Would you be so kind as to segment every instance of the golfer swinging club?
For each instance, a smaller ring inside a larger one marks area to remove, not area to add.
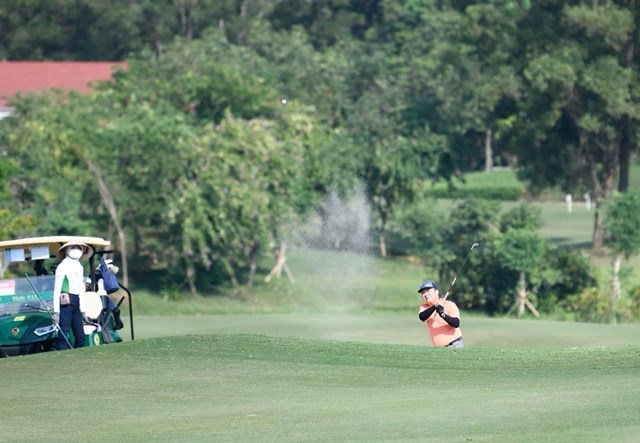
[[[462,333],[460,329],[460,316],[458,308],[454,302],[447,300],[440,300],[439,291],[434,281],[428,280],[421,284],[418,291],[422,296],[424,302],[419,309],[419,319],[425,323],[431,337],[433,346],[457,348],[463,347]]]

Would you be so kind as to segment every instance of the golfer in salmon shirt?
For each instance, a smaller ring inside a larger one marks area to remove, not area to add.
[[[439,291],[434,281],[429,280],[422,283],[417,291],[421,294],[424,302],[419,309],[419,319],[425,323],[431,337],[432,343],[435,346],[457,348],[463,347],[462,333],[460,329],[460,316],[458,308],[454,302],[447,300],[440,300]]]

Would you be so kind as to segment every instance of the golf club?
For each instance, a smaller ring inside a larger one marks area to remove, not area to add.
[[[457,279],[457,277],[460,273],[465,265],[472,251],[478,246],[479,246],[479,243],[473,243],[459,270],[458,271],[454,276],[454,278],[449,287],[443,299],[442,298],[442,302],[446,301],[447,298],[449,294]]]
[[[69,347],[69,349],[73,349],[73,347],[66,336],[62,331],[57,323],[53,320],[53,316],[47,305],[41,297],[39,293],[31,280],[27,274],[25,274],[26,279],[27,279],[34,291],[36,295],[44,307],[51,318],[55,329],[57,329],[58,333],[62,336]]]

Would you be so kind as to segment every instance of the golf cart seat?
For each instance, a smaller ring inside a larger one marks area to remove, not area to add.
[[[92,321],[97,322],[100,316],[103,306],[102,300],[100,296],[95,292],[85,292],[80,295],[80,311],[84,313],[87,318]]]
[[[84,328],[85,334],[89,334],[97,330],[98,326],[98,322],[103,308],[101,297],[95,292],[85,292],[79,295],[80,303],[80,310],[85,318],[87,324],[84,324]]]

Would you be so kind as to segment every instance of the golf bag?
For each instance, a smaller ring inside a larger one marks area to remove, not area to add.
[[[109,297],[102,295],[101,298],[103,304],[103,308],[98,319],[104,343],[112,343],[120,340],[115,340],[112,332],[123,328],[123,323],[121,320],[121,313],[118,305],[115,304]],[[120,301],[124,300],[124,296]]]
[[[110,294],[119,290],[119,285],[118,280],[116,276],[111,270],[105,261],[104,257],[100,256],[100,264],[96,272],[98,280],[102,278],[105,291]]]

